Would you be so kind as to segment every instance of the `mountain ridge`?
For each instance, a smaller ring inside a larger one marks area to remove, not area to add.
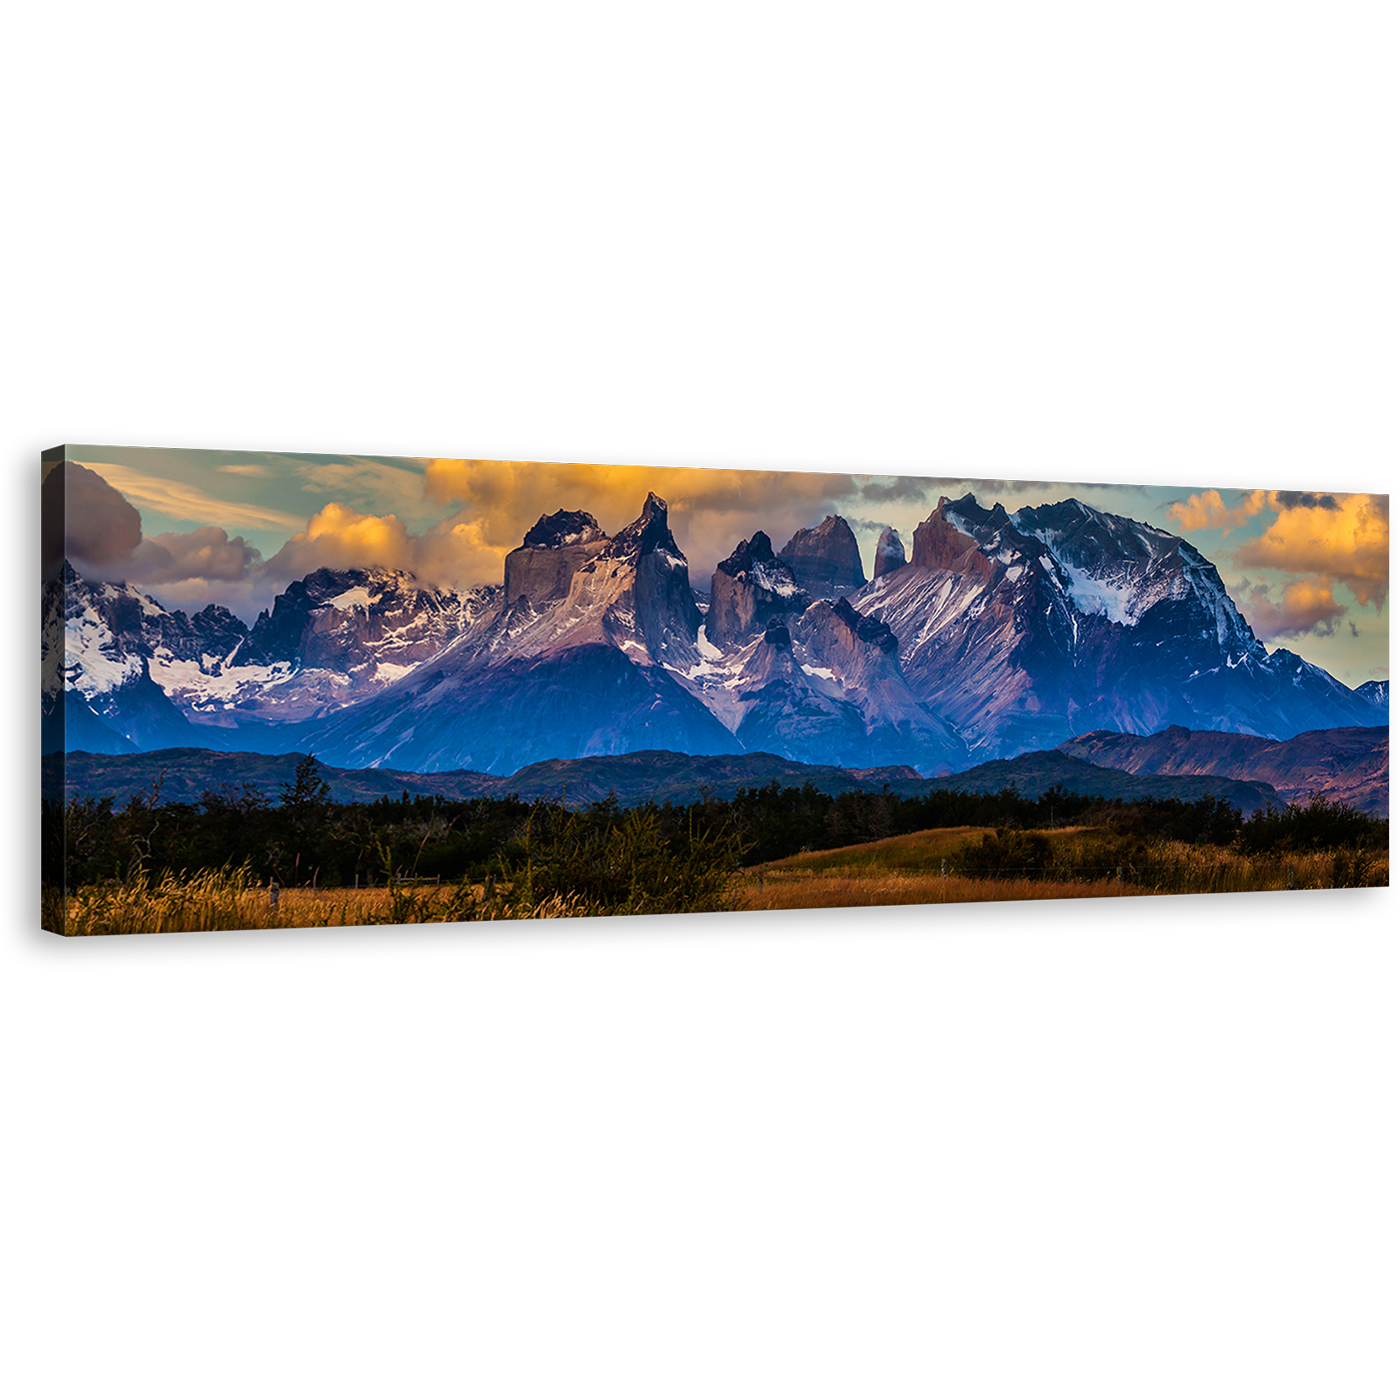
[[[1283,741],[1303,732],[1388,723],[1388,681],[1351,689],[1283,647],[1269,654],[1232,603],[1215,567],[1183,537],[1070,500],[1015,511],[944,497],[915,531],[909,556],[892,528],[881,532],[874,579],[865,584],[849,524],[837,515],[795,535],[782,552],[758,529],[715,568],[704,612],[661,498],[649,492],[636,519],[609,537],[586,510],[544,513],[504,561],[504,583],[460,592],[427,588],[400,570],[319,570],[289,584],[250,627],[214,604],[189,617],[129,585],[86,581],[68,564],[44,592],[44,747],[180,744],[264,752],[312,749],[343,766],[515,772],[523,763],[668,748],[710,755],[774,751],[795,762],[850,768],[906,765],[927,776],[1055,747],[1091,730],[1149,734],[1177,727]]]
[[[468,771],[422,773],[385,769],[347,769],[317,761],[317,772],[328,781],[334,801],[371,801],[407,793],[451,798],[516,796],[579,805],[615,796],[624,807],[651,801],[688,803],[708,792],[727,800],[741,789],[776,782],[781,786],[813,785],[826,792],[889,790],[902,796],[949,790],[996,794],[1007,788],[1035,798],[1055,787],[1108,800],[1221,798],[1249,813],[1263,806],[1283,805],[1270,785],[1207,775],[1137,775],[1093,764],[1059,751],[1027,754],[1008,760],[994,760],[959,774],[927,779],[904,767],[852,770],[826,765],[805,765],[768,753],[698,756],[667,751],[641,751],[625,754],[538,762],[507,776]],[[62,766],[57,755],[45,756],[45,779],[56,791],[61,765],[67,796],[125,800],[158,792],[161,801],[197,802],[207,790],[238,793],[246,783],[270,800],[293,781],[302,753],[262,755],[181,748],[126,755],[68,754]]]
[[[1073,756],[1137,774],[1205,774],[1269,782],[1286,802],[1305,802],[1315,793],[1377,816],[1389,815],[1388,767],[1389,727],[1359,727],[1306,732],[1284,741],[1230,733],[1192,731],[1175,726],[1150,736],[1097,731],[1068,741],[1059,748]]]

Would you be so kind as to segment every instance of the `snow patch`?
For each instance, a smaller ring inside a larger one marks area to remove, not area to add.
[[[782,597],[793,597],[800,591],[796,584],[784,572],[760,563],[752,566],[751,574],[755,582],[766,591]]]
[[[351,588],[329,600],[330,605],[341,611],[346,611],[358,607],[368,608],[373,602],[377,602],[379,598],[372,598],[368,590],[363,585]]]
[[[1086,572],[1062,560],[1061,565],[1069,579],[1068,596],[1078,609],[1085,614],[1101,614],[1110,621],[1126,626],[1134,626],[1138,619],[1132,608],[1134,589],[1115,586],[1106,580],[1094,578]]]

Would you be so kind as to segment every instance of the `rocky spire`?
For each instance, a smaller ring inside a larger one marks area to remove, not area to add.
[[[606,552],[611,557],[640,556],[660,550],[682,559],[681,552],[669,528],[667,502],[652,492],[648,492],[640,516],[614,536]]]
[[[907,562],[905,548],[897,530],[890,526],[885,526],[881,532],[876,545],[874,566],[874,577],[878,578],[904,566]]]
[[[962,574],[974,575],[984,581],[991,580],[993,566],[987,556],[979,550],[977,541],[949,520],[949,506],[967,507],[970,496],[954,504],[946,497],[940,497],[937,507],[914,531],[912,564],[921,569],[942,569]]]
[[[745,640],[788,613],[802,611],[812,600],[798,585],[793,570],[773,553],[770,538],[759,530],[749,541],[740,541],[730,556],[719,564],[711,580],[711,604],[706,620],[706,637],[714,645],[724,646]]]
[[[791,567],[799,584],[815,597],[832,597],[851,592],[865,585],[866,581],[856,540],[848,522],[840,515],[827,516],[817,527],[798,530],[779,553],[779,557]]]

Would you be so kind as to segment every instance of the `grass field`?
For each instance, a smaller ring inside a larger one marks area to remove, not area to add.
[[[1119,862],[1094,870],[1098,832],[1088,828],[1067,828],[1038,833],[1051,843],[1052,863],[1046,875],[975,878],[953,872],[961,848],[992,831],[988,828],[959,827],[929,830],[866,844],[798,855],[742,872],[736,890],[735,908],[750,910],[1004,901],[1332,888],[1342,884],[1388,884],[1388,859],[1382,856],[1360,858],[1331,852],[1254,859],[1217,847],[1162,841],[1155,843],[1141,870]]]
[[[69,936],[375,925],[451,921],[454,887],[413,887],[358,889],[282,888],[274,905],[266,888],[249,884],[238,872],[217,871],[184,878],[171,877],[152,883],[139,876],[124,883],[84,888],[68,896],[63,931]],[[556,898],[544,901],[519,917],[568,917],[584,912],[570,902]],[[53,910],[47,911],[44,927],[52,927]],[[479,901],[484,889],[476,885],[471,892]],[[478,917],[493,918],[487,911]]]
[[[1000,839],[990,828],[956,827],[918,832],[869,843],[797,855],[737,872],[730,880],[726,903],[734,910],[756,910],[1005,901],[1258,891],[1388,884],[1388,859],[1384,854],[1344,851],[1251,858],[1221,847],[1157,841],[1126,848],[1106,845],[1102,831],[1075,827],[1035,833],[1044,865],[1036,871],[1002,870],[992,877],[957,870],[984,839]],[[526,908],[503,887],[488,901],[482,887],[427,886],[363,889],[282,889],[274,907],[266,888],[250,884],[242,871],[218,871],[151,882],[140,874],[124,882],[82,888],[69,896],[62,918],[55,907],[46,907],[45,928],[62,921],[69,936],[156,932],[338,926],[452,921],[464,917],[481,919],[574,917],[589,912],[578,897],[555,897]]]

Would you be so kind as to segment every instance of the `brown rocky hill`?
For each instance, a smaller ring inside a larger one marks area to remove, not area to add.
[[[1306,802],[1314,792],[1378,816],[1388,816],[1388,727],[1350,727],[1309,731],[1282,742],[1245,734],[1194,730],[1173,726],[1151,736],[1097,731],[1066,741],[1059,750],[1091,763],[1145,775],[1211,775],[1270,783],[1288,802]]]

